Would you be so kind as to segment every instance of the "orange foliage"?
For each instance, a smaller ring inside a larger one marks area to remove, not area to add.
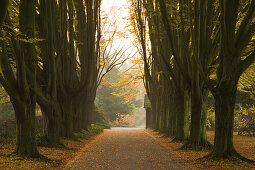
[[[113,122],[115,126],[120,127],[134,127],[135,125],[135,117],[132,115],[126,114],[128,115],[123,115],[119,113],[117,113],[116,120]]]
[[[120,96],[124,97],[125,100],[131,100],[137,98],[141,98],[145,95],[141,94],[141,92],[145,91],[143,84],[144,73],[143,72],[143,62],[142,58],[134,58],[130,61],[134,64],[128,71],[122,73],[118,73],[121,78],[119,82],[115,83],[109,83],[110,85],[110,87],[118,89],[118,91],[111,94],[118,96]]]

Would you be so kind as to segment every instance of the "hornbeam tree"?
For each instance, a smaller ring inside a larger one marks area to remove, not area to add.
[[[35,1],[31,0],[21,0],[19,6],[19,30],[21,34],[18,41],[16,36],[16,30],[10,30],[11,27],[11,21],[8,15],[5,19],[10,27],[8,27],[2,32],[2,36],[4,40],[1,40],[1,45],[2,49],[1,56],[1,65],[2,71],[0,77],[1,83],[9,95],[15,111],[16,124],[17,128],[16,147],[16,153],[20,155],[31,157],[38,157],[39,155],[36,145],[35,138],[35,116],[36,96],[34,91],[36,82],[36,68],[37,66],[35,46],[35,24],[36,6]],[[16,67],[15,72],[12,67],[11,60],[14,61]]]
[[[219,15],[212,0],[206,0],[204,1],[196,0],[192,2],[182,0],[178,1],[178,8],[175,8],[175,12],[169,13],[171,6],[168,5],[171,1],[159,0],[162,19],[169,39],[171,49],[178,68],[182,74],[184,80],[188,86],[190,92],[191,102],[191,126],[189,139],[183,148],[193,148],[210,147],[209,141],[207,143],[205,126],[206,118],[205,102],[208,94],[208,88],[206,85],[206,79],[210,76],[211,72],[210,68],[217,54],[217,48],[219,40],[217,32],[218,28],[218,24],[214,25],[214,23],[217,19]],[[176,30],[174,25],[178,25]],[[177,23],[173,22],[177,19]]]
[[[60,143],[59,139],[60,135],[60,128],[61,120],[59,103],[57,97],[57,61],[59,61],[59,56],[58,59],[56,55],[57,45],[57,38],[59,34],[57,30],[59,23],[57,20],[57,10],[60,8],[55,0],[51,1],[40,0],[38,4],[38,18],[37,22],[39,30],[39,37],[45,41],[39,43],[40,50],[41,48],[40,60],[42,67],[38,67],[36,92],[37,96],[37,101],[41,108],[43,114],[45,125],[44,134],[47,140],[48,144],[52,145]]]
[[[255,15],[255,0],[251,0],[247,2],[236,0],[224,0],[219,2],[221,14],[220,21],[220,40],[219,63],[217,70],[217,77],[211,89],[215,99],[215,133],[214,148],[212,152],[209,156],[219,158],[223,158],[236,157],[248,161],[250,161],[237,153],[233,145],[234,110],[235,104],[238,80],[242,74],[255,60],[255,48],[254,44],[255,28],[255,23],[254,19]],[[246,6],[246,11],[241,11],[242,6]]]

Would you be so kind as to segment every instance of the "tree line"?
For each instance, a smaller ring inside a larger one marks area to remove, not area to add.
[[[237,153],[233,145],[234,110],[236,98],[237,86],[240,77],[248,67],[254,63],[255,59],[255,24],[254,20],[255,12],[255,0],[250,0],[246,1],[240,0],[196,0],[192,1],[188,0],[131,0],[132,6],[132,24],[135,29],[135,33],[140,45],[139,47],[144,63],[144,82],[147,94],[151,104],[151,115],[147,120],[148,127],[158,130],[170,136],[174,136],[176,141],[186,141],[182,148],[196,149],[207,148],[213,148],[212,152],[206,157],[210,158],[229,158],[234,157],[248,161],[248,160]],[[206,140],[206,125],[207,111],[206,104],[209,92],[213,95],[215,103],[215,137],[213,146]]]
[[[45,125],[44,134],[49,145],[58,145],[60,142],[60,137],[72,138],[75,132],[87,129],[91,124],[95,122],[95,107],[94,103],[96,95],[96,91],[104,75],[110,71],[113,67],[122,63],[120,60],[124,54],[117,50],[113,53],[109,54],[109,48],[104,44],[101,27],[101,14],[100,12],[101,0],[55,0],[51,1],[43,0],[4,0],[0,2],[0,26],[1,30],[0,39],[0,82],[9,96],[15,112],[16,125],[17,129],[16,134],[16,153],[23,156],[36,157],[40,156],[37,147],[35,140],[35,117],[36,103],[41,107]]]
[[[255,0],[136,0],[131,0],[132,16],[131,21],[140,45],[139,49],[144,62],[144,83],[151,105],[151,116],[148,123],[149,127],[159,130],[169,135],[175,136],[176,141],[186,141],[184,148],[198,149],[196,148],[212,147],[206,138],[206,103],[209,92],[214,96],[215,104],[215,137],[213,150],[209,157],[235,157],[246,160],[234,150],[233,142],[234,108],[238,81],[242,73],[255,61],[255,24],[254,20],[255,10]],[[11,102],[14,108],[17,127],[16,154],[34,157],[39,156],[35,140],[35,116],[36,102],[41,108],[45,121],[45,134],[47,141],[53,145],[60,142],[60,137],[72,137],[74,131],[88,128],[95,118],[95,108],[94,103],[97,89],[104,75],[114,66],[118,64],[119,59],[115,57],[111,59],[112,63],[107,65],[109,58],[105,56],[107,48],[102,47],[101,41],[102,37],[100,8],[101,0],[55,0],[51,1],[41,0],[2,0],[0,12],[0,82],[10,97]],[[117,51],[115,56],[121,53]]]

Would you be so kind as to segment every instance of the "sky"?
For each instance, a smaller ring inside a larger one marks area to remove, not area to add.
[[[105,13],[109,16],[107,17],[113,17],[113,21],[115,19],[117,22],[119,29],[122,30],[127,26],[127,20],[129,17],[128,0],[103,0],[102,3],[101,10],[106,12]]]
[[[103,28],[105,28],[102,32],[102,36],[112,35],[112,30],[113,32],[117,26],[117,31],[119,34],[115,38],[113,42],[113,48],[118,49],[118,48],[122,48],[127,49],[125,53],[127,57],[132,58],[139,58],[141,57],[139,53],[137,52],[137,48],[135,44],[136,39],[132,33],[129,31],[134,29],[133,28],[130,24],[130,8],[129,10],[130,4],[130,0],[102,0],[101,11],[102,20],[102,24]],[[136,67],[130,60],[127,60],[119,69],[120,72],[124,72],[128,70],[129,68]],[[103,22],[103,17],[104,19],[106,15],[108,20],[104,21]],[[143,86],[142,80],[141,82],[140,86]],[[140,91],[140,93],[144,94],[144,91]],[[141,116],[141,120],[143,119]],[[106,24],[106,26],[103,25]]]
[[[104,27],[104,31],[101,33],[105,36],[109,35],[110,36],[115,29],[116,28],[118,33],[115,37],[114,41],[113,48],[117,49],[118,48],[122,48],[127,49],[126,52],[126,56],[130,55],[131,56],[135,54],[136,52],[136,48],[137,47],[133,46],[134,39],[133,35],[128,30],[132,29],[129,25],[129,20],[130,16],[129,11],[130,13],[129,6],[129,0],[102,0],[101,10],[102,18],[106,18],[104,17],[107,16],[107,23]],[[120,70],[123,71],[132,65],[128,60]],[[105,24],[104,22],[103,25]]]

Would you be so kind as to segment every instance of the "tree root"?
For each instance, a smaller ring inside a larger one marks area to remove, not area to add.
[[[209,150],[213,148],[213,146],[210,142],[206,141],[200,142],[195,142],[195,143],[190,141],[189,139],[180,149],[185,150],[202,150],[204,149]]]
[[[240,163],[240,161],[246,162],[251,164],[255,165],[255,160],[252,160],[241,155],[234,150],[233,151],[227,154],[220,154],[214,151],[213,151],[207,155],[199,159],[201,160],[204,161],[202,160],[207,160],[218,161],[223,159],[227,159],[235,163]]]
[[[43,135],[44,136],[42,136],[36,139],[38,140],[36,141],[38,146],[50,147],[61,148],[65,148],[66,146],[62,143],[59,141],[50,141],[47,137]]]
[[[174,140],[170,141],[173,143],[182,143],[186,141],[185,139],[180,139],[176,137],[172,139]]]

